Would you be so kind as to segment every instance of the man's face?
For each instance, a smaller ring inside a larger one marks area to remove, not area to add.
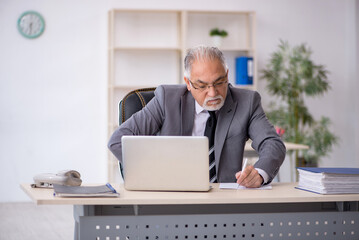
[[[228,73],[219,60],[196,60],[192,65],[191,75],[189,79],[185,77],[184,79],[186,83],[188,89],[196,101],[200,105],[205,109],[211,111],[219,110],[223,105],[227,94],[228,86]]]

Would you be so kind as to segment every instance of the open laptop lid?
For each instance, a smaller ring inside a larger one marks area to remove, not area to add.
[[[124,175],[124,185],[127,190],[144,190],[167,191],[207,191],[210,189],[209,184],[209,170],[208,147],[208,137],[165,136],[122,136],[122,148]]]

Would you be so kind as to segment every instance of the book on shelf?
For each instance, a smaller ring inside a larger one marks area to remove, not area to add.
[[[53,185],[54,191],[54,196],[59,197],[118,197],[119,195],[115,189],[111,186],[112,185],[108,183],[104,185],[94,186],[67,186],[55,184]]]
[[[359,193],[359,168],[321,168],[305,167],[301,167],[297,169],[299,173],[299,179],[297,188],[303,190],[321,194],[354,194]]]
[[[253,83],[253,70],[254,72],[253,65],[253,57],[243,56],[236,58],[236,84],[241,85],[252,85]]]

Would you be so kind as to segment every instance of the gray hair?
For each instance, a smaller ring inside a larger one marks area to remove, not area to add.
[[[192,64],[197,60],[219,60],[227,72],[228,68],[224,55],[217,47],[197,46],[198,47],[191,48],[187,50],[187,52],[186,56],[184,60],[184,77],[188,78],[189,80],[192,68]]]

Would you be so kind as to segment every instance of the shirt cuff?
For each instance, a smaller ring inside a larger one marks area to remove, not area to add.
[[[259,168],[255,168],[262,177],[263,179],[263,184],[266,184],[268,182],[269,178],[268,174],[263,170]]]

